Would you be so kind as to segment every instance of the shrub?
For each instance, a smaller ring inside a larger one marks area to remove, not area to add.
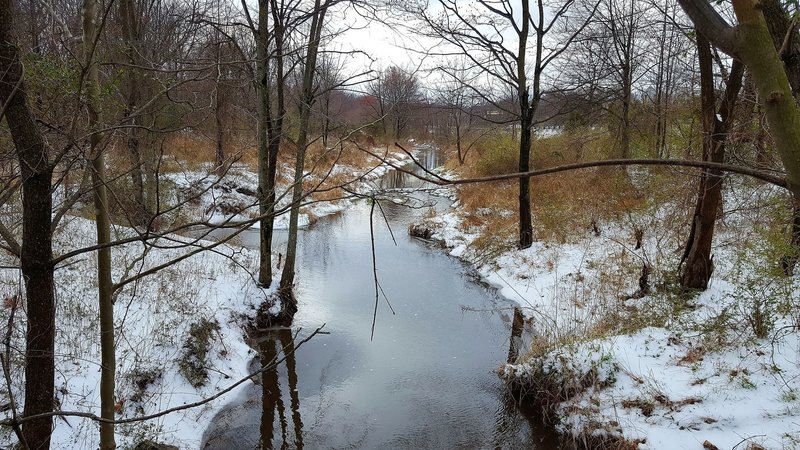
[[[783,233],[765,229],[758,233],[762,239],[757,239],[741,252],[734,266],[735,279],[739,280],[735,289],[730,295],[734,300],[743,320],[757,338],[766,338],[774,327],[776,320],[780,317],[792,314],[796,307],[792,278],[784,275],[781,265],[781,256],[794,251],[788,243],[788,237]]]
[[[214,333],[220,331],[220,326],[216,320],[209,320],[204,318],[192,324],[191,324],[187,339],[183,346],[184,350],[183,354],[179,362],[179,371],[191,385],[197,388],[203,386],[208,379],[207,360],[208,355],[211,345],[211,339]]]
[[[508,173],[515,173],[518,169],[518,161],[519,143],[510,134],[499,134],[484,138],[479,145],[481,150],[475,163],[475,171],[481,175],[492,175]]]

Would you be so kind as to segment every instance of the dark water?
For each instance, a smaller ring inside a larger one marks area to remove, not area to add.
[[[396,246],[377,207],[374,218],[378,279],[396,314],[391,311],[382,295],[379,301],[374,339],[370,338],[375,300],[370,231],[370,205],[364,200],[342,214],[322,219],[301,235],[297,275],[299,307],[293,330],[273,331],[260,344],[262,358],[270,360],[292,344],[292,333],[301,328],[300,339],[324,323],[328,334],[315,336],[275,371],[265,372],[260,383],[251,385],[243,395],[231,401],[204,434],[204,449],[305,448],[553,448],[541,444],[531,422],[520,414],[495,373],[507,355],[510,330],[510,312],[465,312],[464,307],[485,310],[509,308],[510,304],[476,281],[467,268],[438,249],[407,236],[407,226],[429,208],[411,208],[384,201],[382,205],[397,242]],[[378,182],[384,188],[420,187],[419,181],[392,171]],[[420,158],[432,168],[440,163],[438,154],[431,149]],[[243,236],[244,245],[257,243],[256,232]],[[445,198],[429,197],[443,208],[450,204]],[[418,198],[427,198],[425,193],[411,193]]]

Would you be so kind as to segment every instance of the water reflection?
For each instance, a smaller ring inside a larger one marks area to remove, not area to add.
[[[381,203],[398,245],[393,240],[384,221],[375,216],[374,238],[380,282],[396,311],[394,316],[382,300],[379,306],[374,340],[369,340],[374,300],[369,203],[358,203],[339,216],[324,218],[307,231],[298,249],[299,271],[297,293],[301,305],[293,327],[312,330],[324,323],[329,334],[318,336],[304,344],[297,355],[291,354],[291,330],[275,331],[260,343],[260,357],[266,362],[285,352],[288,360],[275,371],[263,374],[259,383],[226,406],[206,432],[204,449],[306,448],[530,448],[539,435],[525,417],[519,415],[496,374],[497,366],[506,360],[509,343],[510,319],[497,313],[474,313],[464,309],[505,311],[512,305],[496,295],[495,291],[475,282],[469,270],[437,248],[431,248],[408,236],[406,227],[426,212],[385,201]],[[384,187],[422,187],[411,177],[389,173]],[[433,168],[440,160],[437,151],[431,151],[419,158]],[[414,192],[416,196],[427,200],[425,192]],[[449,202],[439,198],[440,206]]]
[[[260,435],[262,449],[285,448],[303,449],[303,424],[300,409],[300,403],[297,380],[295,349],[291,331],[283,329],[269,332],[259,344],[262,367],[270,364],[285,354],[286,380],[288,384],[288,395],[291,409],[287,413],[279,377],[278,370],[269,370],[262,373],[262,405]],[[288,435],[289,424],[287,414],[291,417],[292,437]],[[276,413],[278,422],[280,426],[280,437],[275,430]]]
[[[412,172],[424,178],[430,178],[430,175],[426,174],[425,170],[432,170],[444,164],[444,156],[442,152],[435,148],[428,146],[418,146],[416,160],[418,164],[410,163],[405,166],[403,171],[392,170],[382,177],[379,181],[379,187],[383,189],[416,189],[433,187],[428,183],[406,172]]]

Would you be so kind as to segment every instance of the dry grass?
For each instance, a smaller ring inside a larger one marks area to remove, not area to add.
[[[695,192],[691,186],[694,176],[676,176],[677,171],[669,169],[654,169],[647,171],[644,182],[633,182],[628,170],[621,168],[598,168],[552,174],[531,179],[530,191],[535,239],[545,241],[564,243],[583,236],[588,232],[601,231],[603,223],[625,221],[632,213],[645,211],[667,203],[678,204],[688,212]],[[518,184],[512,181],[461,186],[459,190],[459,198],[467,211],[464,217],[464,226],[500,230],[501,235],[513,235],[518,225]],[[583,132],[536,140],[534,144],[532,168],[546,168],[582,160],[592,160],[602,158],[610,144],[610,138],[604,133],[590,130]],[[493,160],[498,154],[490,154],[483,148],[477,148],[464,165],[460,166],[452,160],[448,168],[467,178],[493,173],[515,171],[514,167],[509,168],[507,158],[501,155],[499,162]],[[482,145],[500,145],[508,148],[508,143],[489,140]],[[507,211],[503,216],[495,213],[501,211]],[[486,214],[489,209],[495,214]],[[499,167],[492,167],[495,162]]]

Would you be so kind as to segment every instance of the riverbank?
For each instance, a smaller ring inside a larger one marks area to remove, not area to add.
[[[136,242],[113,247],[114,281],[123,280],[172,261],[179,261],[123,287],[115,301],[115,318],[117,353],[117,419],[129,419],[203,401],[250,375],[255,352],[248,343],[244,330],[263,304],[273,304],[274,290],[258,288],[254,277],[258,267],[258,251],[227,243],[182,259],[202,247],[212,246],[212,242],[167,234],[146,248]],[[96,304],[96,259],[89,253],[66,261],[56,272],[57,311],[56,364],[57,403],[60,410],[99,414],[99,322]],[[242,164],[220,179],[209,167],[166,173],[164,195],[179,204],[189,188],[197,188],[197,200],[181,211],[185,221],[207,220],[213,223],[249,218],[252,211],[245,206],[254,202],[257,176]],[[225,395],[192,408],[178,411],[151,420],[116,426],[116,441],[119,448],[133,448],[142,442],[155,442],[183,449],[200,448],[203,432],[225,404],[245,391],[250,379]],[[10,331],[5,326],[2,334],[10,333],[11,349],[23,349],[26,327],[24,305],[16,304],[21,284],[18,269],[0,268],[0,296],[3,300],[4,326],[12,308],[16,314]],[[88,419],[71,417],[55,418],[51,449],[98,448],[98,424]],[[54,250],[57,255],[95,244],[95,222],[75,216],[64,217],[54,236]],[[350,189],[367,191],[378,177],[390,168],[378,162],[363,167],[343,166],[336,170],[351,176]],[[348,197],[336,200],[328,207],[324,198],[312,198],[304,210],[307,226],[314,218],[340,211],[353,204]],[[23,398],[23,353],[11,350],[12,387],[19,411]],[[0,430],[0,446],[11,446],[17,440],[9,428]],[[115,225],[111,238],[120,239],[133,236],[133,230]],[[0,266],[14,267],[17,263],[12,256],[0,251]],[[405,156],[389,155],[398,164]],[[272,268],[279,274],[277,253]]]
[[[614,448],[672,449],[677,448],[797,448],[799,440],[800,336],[797,325],[798,279],[777,275],[781,220],[775,215],[782,207],[782,195],[772,189],[744,182],[729,182],[714,247],[715,272],[709,289],[692,297],[680,296],[673,286],[686,228],[673,219],[686,214],[685,195],[673,195],[672,201],[650,201],[645,197],[665,180],[644,171],[630,174],[644,199],[620,214],[583,212],[596,218],[566,232],[546,228],[555,221],[540,210],[533,214],[538,239],[530,249],[514,250],[514,210],[489,205],[477,207],[462,190],[455,211],[429,218],[424,223],[452,255],[468,262],[505,297],[520,304],[526,316],[526,329],[532,345],[515,363],[501,366],[498,373],[522,400],[540,406],[566,440],[580,449],[609,444]],[[496,188],[485,187],[480,195],[489,199],[499,194]],[[591,193],[576,188],[570,201]],[[559,181],[546,179],[543,183],[551,186]],[[643,267],[648,267],[643,290]]]
[[[254,353],[243,341],[242,328],[257,306],[271,296],[271,290],[258,288],[250,275],[257,267],[258,252],[221,244],[212,251],[203,252],[169,266],[122,289],[115,301],[115,319],[117,354],[117,419],[124,419],[150,414],[202,400],[229,386],[248,374],[248,364]],[[96,303],[96,258],[83,256],[56,271],[57,312],[56,363],[56,390],[59,410],[99,413],[99,322]],[[118,426],[116,438],[119,448],[129,448],[148,440],[184,448],[199,448],[199,433],[225,401],[217,399],[198,407],[170,414],[145,422]],[[115,281],[181,257],[207,241],[186,246],[192,239],[171,235],[152,243],[154,247],[143,257],[141,244],[133,243],[114,247],[112,251]],[[99,436],[96,423],[87,418],[55,418],[51,449],[97,448]],[[56,253],[94,243],[94,221],[70,217],[58,228],[55,238]],[[18,310],[13,326],[12,342],[13,348],[24,348],[25,310]],[[15,397],[23,399],[22,355],[14,352],[12,362]],[[2,291],[5,296],[17,290],[17,272],[2,270]],[[10,430],[3,430],[2,442],[7,445],[16,440]],[[124,237],[132,234],[126,228],[115,227],[115,237]]]

